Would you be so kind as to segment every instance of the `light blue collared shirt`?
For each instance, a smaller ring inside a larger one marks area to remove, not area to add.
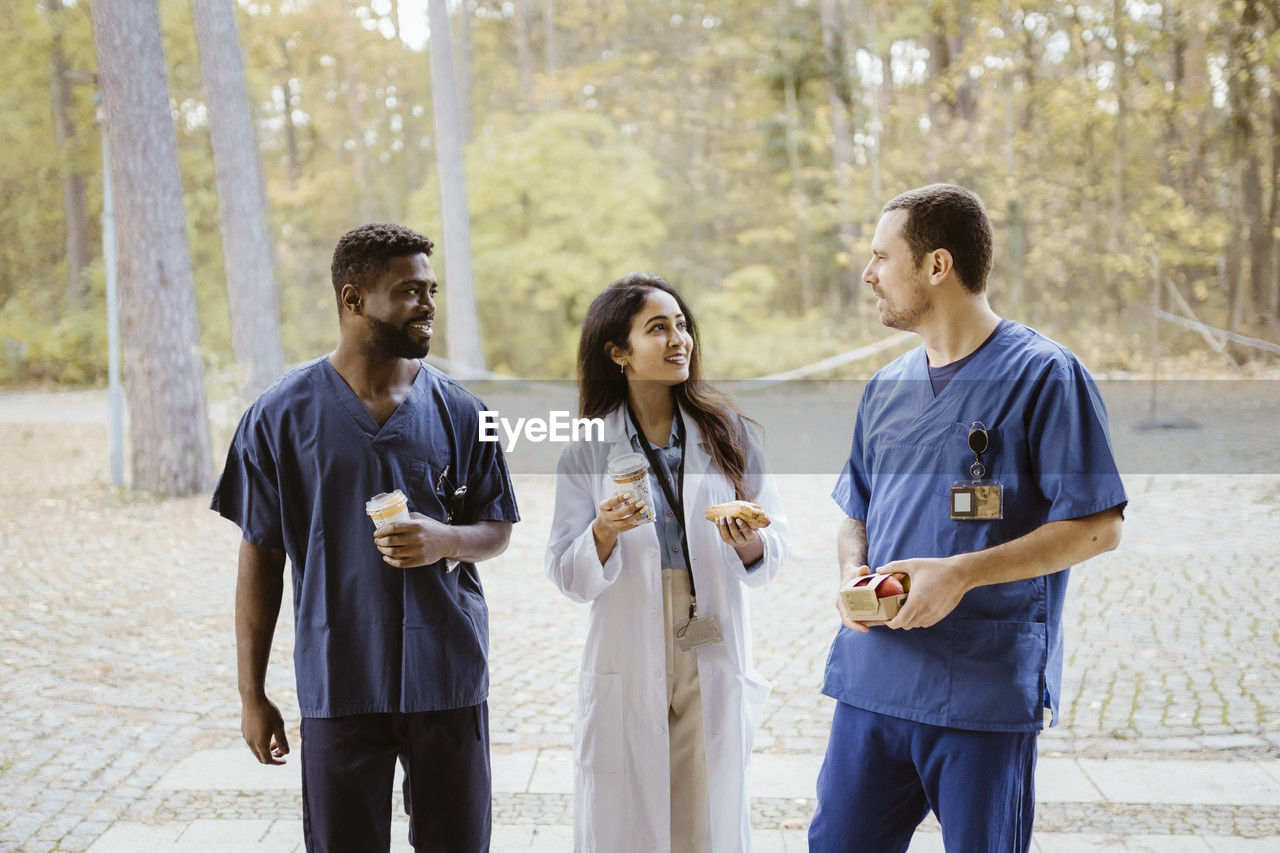
[[[683,437],[680,433],[678,419],[674,418],[666,447],[659,447],[648,441],[649,447],[654,453],[660,470],[650,470],[650,484],[657,516],[656,527],[664,568],[688,569],[688,561],[683,549],[680,522],[675,510],[668,502],[662,483],[663,479],[674,494],[679,486],[679,473],[683,460]],[[644,453],[643,438],[637,434],[630,417],[626,417],[625,424],[627,435],[635,452]]]
[[[674,509],[668,502],[659,479],[664,477],[674,494],[679,485],[679,471],[683,461],[683,437],[679,419],[674,418],[666,447],[659,447],[652,442],[647,442],[654,452],[661,471],[650,471],[651,485],[657,517],[656,528],[664,568],[678,568],[688,570],[689,566],[687,556],[683,550],[679,520]],[[627,435],[635,452],[644,453],[641,436],[637,434],[629,416],[623,420]],[[762,565],[763,556],[744,566],[747,571],[752,571]]]

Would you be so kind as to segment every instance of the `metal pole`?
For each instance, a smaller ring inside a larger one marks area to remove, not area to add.
[[[124,485],[123,423],[123,397],[120,378],[118,286],[117,277],[117,250],[114,225],[113,194],[108,142],[105,128],[100,126],[103,167],[103,208],[102,215],[103,249],[106,283],[107,324],[109,372],[108,405],[108,435],[111,484],[117,488]]]

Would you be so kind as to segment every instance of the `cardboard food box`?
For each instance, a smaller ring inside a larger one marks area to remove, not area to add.
[[[855,578],[845,584],[840,591],[844,605],[852,620],[869,624],[886,622],[893,618],[906,600],[909,589],[909,576],[873,573]],[[880,588],[889,577],[897,577],[900,581],[905,593],[884,595]]]

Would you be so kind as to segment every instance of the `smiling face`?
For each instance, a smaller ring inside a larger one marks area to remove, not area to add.
[[[425,357],[429,350],[433,320],[436,309],[434,298],[438,290],[438,284],[427,255],[419,253],[390,258],[387,270],[363,293],[362,314],[368,325],[370,346],[379,354],[388,357],[413,359]]]
[[[872,257],[864,271],[862,280],[871,287],[876,297],[881,321],[885,326],[906,331],[914,331],[933,308],[933,299],[929,288],[928,261],[927,255],[918,265],[913,259],[911,250],[900,233],[907,216],[906,210],[890,210],[879,221],[872,242]]]
[[[688,379],[693,351],[693,339],[688,330],[686,319],[674,297],[662,290],[650,290],[640,310],[632,317],[626,352],[614,348],[612,356],[616,362],[625,362],[628,381],[653,382],[669,386],[678,385]]]

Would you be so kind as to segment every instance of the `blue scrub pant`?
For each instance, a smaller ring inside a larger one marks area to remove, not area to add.
[[[387,853],[390,843],[393,780],[396,759],[404,765],[404,807],[410,819],[409,840],[416,852],[475,853],[489,850],[492,822],[487,703],[453,710],[412,713],[383,713],[326,718],[302,718],[301,755],[305,840],[307,853]]]
[[[907,849],[915,830],[931,808],[940,821],[945,849],[957,853],[1001,853],[1029,850],[1034,812],[1034,773],[1037,755],[1036,732],[981,732],[939,727],[875,713],[837,702],[827,751],[817,782],[818,807],[809,829],[809,853],[900,853]]]

